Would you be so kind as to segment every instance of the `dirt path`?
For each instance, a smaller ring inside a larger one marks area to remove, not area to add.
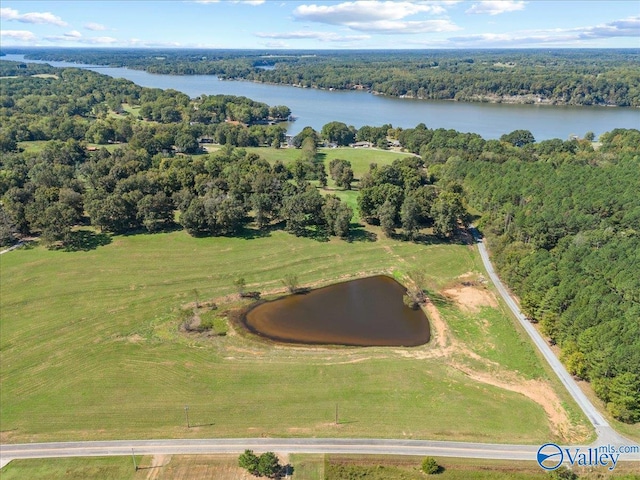
[[[569,417],[558,396],[548,382],[541,380],[526,380],[512,372],[503,370],[492,373],[476,371],[461,363],[451,362],[451,366],[459,370],[473,380],[523,395],[541,406],[544,410],[550,423],[553,433],[563,440],[569,442],[581,438],[589,432],[577,430],[571,425]]]
[[[154,480],[158,479],[163,467],[169,463],[171,459],[171,455],[163,455],[154,455],[152,459],[151,465],[148,467],[149,469],[147,476],[147,480]]]

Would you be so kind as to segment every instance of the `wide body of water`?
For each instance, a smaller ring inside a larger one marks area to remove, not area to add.
[[[403,304],[404,288],[392,278],[385,276],[375,276],[332,285],[302,294],[296,294],[258,305],[247,313],[243,322],[250,331],[276,341],[291,343],[361,346],[415,346],[428,343],[430,334],[428,319],[420,309],[412,310]]]
[[[554,138],[567,139],[572,135],[582,136],[589,130],[598,135],[616,128],[640,128],[640,109],[612,107],[585,107],[538,105],[516,105],[406,99],[373,95],[362,91],[331,91],[240,81],[223,81],[214,75],[191,76],[162,75],[124,68],[116,68],[60,62],[48,62],[25,60],[23,55],[12,54],[0,58],[6,60],[46,63],[56,67],[70,67],[85,68],[118,78],[124,78],[146,87],[178,90],[191,96],[223,94],[243,96],[272,105],[288,105],[297,120],[286,125],[289,133],[294,135],[308,125],[320,132],[323,125],[332,121],[340,121],[358,128],[365,125],[376,126],[391,124],[395,127],[411,128],[423,122],[428,128],[444,128],[477,133],[486,139],[497,139],[502,135],[517,129],[530,130],[537,141]]]

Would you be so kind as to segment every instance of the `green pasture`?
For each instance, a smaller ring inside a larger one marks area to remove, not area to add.
[[[146,478],[147,472],[141,470],[136,473],[133,463],[133,457],[100,457],[78,458],[59,458],[16,460],[11,462],[1,470],[1,476],[3,480],[19,480],[23,479],[38,480],[84,480],[88,479],[101,480],[134,480]],[[143,457],[136,456],[136,461],[139,465]]]
[[[131,456],[113,457],[92,457],[15,460],[1,470],[3,480],[15,480],[27,478],[31,480],[142,480],[152,478],[159,480],[202,480],[214,478],[218,480],[243,480],[253,478],[237,466],[237,455],[173,455],[163,457],[161,465],[155,467],[151,456],[136,456],[137,472]],[[370,480],[422,480],[430,477],[419,471],[423,456],[289,454],[288,459],[280,458],[282,464],[289,463],[293,468],[292,480],[338,480],[366,478]],[[489,460],[436,457],[436,461],[441,467],[441,472],[431,478],[454,480],[527,480],[553,478],[532,461]],[[620,463],[613,472],[600,468],[574,467],[574,471],[583,480],[609,479],[634,480],[640,479],[633,463]]]
[[[447,285],[466,272],[483,270],[475,249],[466,245],[407,243],[369,235],[347,242],[340,240],[321,242],[276,231],[266,236],[246,234],[244,238],[192,238],[183,231],[151,235],[119,236],[92,244],[84,251],[52,251],[38,246],[14,251],[0,257],[2,292],[0,300],[0,342],[1,368],[0,411],[5,442],[118,438],[288,436],[428,438],[497,442],[535,443],[554,439],[542,408],[518,394],[476,382],[437,359],[420,358],[431,346],[408,348],[312,348],[272,345],[231,329],[226,336],[180,333],[180,311],[196,300],[216,299],[222,317],[236,303],[234,279],[244,276],[248,289],[274,294],[284,291],[282,280],[287,273],[296,273],[302,285],[316,286],[359,276],[386,272],[398,278],[414,270],[424,271],[434,289]],[[532,373],[536,368],[529,345],[507,339],[494,342],[508,351],[494,358],[522,357]],[[190,428],[186,426],[184,406],[189,405]],[[335,405],[339,406],[339,424],[335,424]]]
[[[372,148],[362,148],[340,147],[338,148],[319,148],[317,158],[323,160],[327,166],[327,172],[330,161],[337,158],[349,161],[351,163],[355,178],[358,179],[362,174],[368,172],[370,163],[376,163],[380,165],[390,164],[396,159],[411,156],[411,154],[389,150],[384,150]],[[298,158],[302,155],[302,150],[293,148],[286,148],[278,149],[262,147],[247,147],[246,150],[250,152],[254,152],[270,162],[274,162],[279,160],[286,165]]]

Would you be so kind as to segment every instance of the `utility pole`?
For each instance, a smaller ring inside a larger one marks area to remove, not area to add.
[[[335,423],[337,426],[338,422],[338,403],[336,403],[335,408]]]
[[[132,447],[132,457],[135,470],[137,473],[138,468],[135,457],[134,450]]]
[[[187,405],[185,405],[184,410],[185,408],[185,412],[187,428],[190,428],[189,415],[188,416],[189,406]]]

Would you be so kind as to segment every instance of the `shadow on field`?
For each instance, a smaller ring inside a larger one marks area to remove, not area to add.
[[[353,224],[352,222],[348,240],[350,242],[373,242],[377,241],[377,234],[373,232],[367,230],[360,224]]]
[[[449,239],[440,237],[436,235],[424,234],[420,233],[414,237],[413,242],[424,245],[437,245],[446,244],[459,243]]]
[[[192,424],[191,423],[190,428],[203,427],[208,427],[215,426],[215,423],[211,422],[213,423],[208,423]]]
[[[276,229],[275,226],[271,226],[262,229],[243,227],[241,231],[237,234],[235,236],[246,240],[250,240],[260,238],[270,237],[272,230]]]
[[[88,251],[97,249],[98,247],[107,245],[112,242],[111,236],[104,233],[97,233],[87,230],[79,230],[70,233],[70,238],[63,248],[64,251],[72,252],[75,251]]]

